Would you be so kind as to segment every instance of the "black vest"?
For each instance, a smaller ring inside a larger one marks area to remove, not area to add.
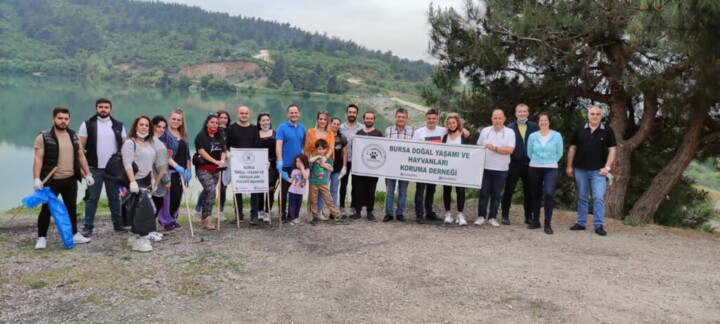
[[[88,134],[87,141],[85,148],[85,152],[86,158],[90,167],[96,168],[98,167],[97,146],[97,114],[85,122],[86,129]],[[122,134],[123,126],[122,122],[116,120],[110,117],[112,124],[112,128],[117,144],[117,150],[119,151],[122,146]]]
[[[59,148],[58,139],[54,131],[54,127],[40,133],[43,137],[44,147],[43,161],[40,173],[40,178],[43,179],[58,165],[59,153]],[[73,147],[73,164],[74,178],[78,180],[82,179],[78,155],[78,151],[80,147],[79,139],[75,132],[67,128]]]

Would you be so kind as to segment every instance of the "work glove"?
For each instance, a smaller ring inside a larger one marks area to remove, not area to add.
[[[282,170],[283,164],[283,160],[277,160],[276,164],[276,168],[279,173],[280,173],[284,172]]]
[[[186,185],[188,185],[190,180],[191,180],[191,175],[192,177],[191,171],[190,169],[186,169],[184,174],[184,178]]]
[[[176,172],[177,172],[181,175],[184,175],[186,171],[183,167],[178,164],[177,164],[173,167]]]
[[[284,170],[282,173],[281,171],[281,176],[285,181],[290,182],[290,180],[289,176],[286,171],[285,173]]]
[[[339,177],[342,178],[347,174],[347,170],[346,167],[342,167],[342,169],[341,169]]]
[[[87,175],[85,178],[86,183],[88,187],[89,187],[93,186],[95,182],[93,176],[91,175]]]
[[[35,178],[34,181],[34,189],[39,190],[41,190],[43,186],[43,185],[42,181],[39,178]]]
[[[134,182],[131,182],[129,188],[131,193],[139,193],[139,187],[136,181],[132,181]]]

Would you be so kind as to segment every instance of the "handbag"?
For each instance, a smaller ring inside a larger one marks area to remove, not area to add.
[[[196,167],[207,163],[203,157],[197,152],[193,155],[192,160],[192,164]]]
[[[130,182],[126,172],[121,152],[116,152],[111,156],[106,165],[106,168],[104,169],[103,178],[110,180],[115,180],[121,185],[125,187],[129,187]],[[134,161],[132,164],[133,173],[136,174],[139,169],[136,163]],[[134,149],[136,149],[136,144],[133,140],[134,145]]]

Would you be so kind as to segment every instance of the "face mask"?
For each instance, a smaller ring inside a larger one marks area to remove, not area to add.
[[[140,138],[144,138],[143,139],[147,137],[148,135],[147,131],[146,133],[143,133],[137,132],[137,136]]]
[[[267,126],[261,126],[261,129],[264,131],[270,130],[270,126],[269,125]]]
[[[518,123],[519,122],[523,124],[526,124],[528,121],[527,117],[526,119],[518,119]]]
[[[213,135],[217,133],[217,129],[213,129],[215,130],[208,128],[208,133],[211,135]]]

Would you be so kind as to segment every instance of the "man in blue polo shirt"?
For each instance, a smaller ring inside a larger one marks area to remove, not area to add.
[[[610,127],[602,124],[602,108],[593,105],[588,112],[588,122],[577,130],[570,139],[566,172],[568,176],[576,178],[578,196],[577,217],[577,223],[569,229],[574,230],[585,230],[588,210],[588,205],[590,190],[592,190],[593,204],[593,220],[596,234],[603,236],[607,235],[603,227],[604,221],[604,199],[607,183],[607,175],[610,171],[615,158],[616,150],[616,140],[614,132]]]
[[[296,156],[302,153],[306,134],[306,128],[299,122],[300,114],[299,107],[292,103],[287,109],[287,114],[288,120],[280,125],[276,131],[276,144],[277,166],[278,171],[283,177],[281,184],[282,203],[281,208],[282,220],[287,222],[287,201],[288,191],[290,183],[287,181],[288,177],[292,170]]]

